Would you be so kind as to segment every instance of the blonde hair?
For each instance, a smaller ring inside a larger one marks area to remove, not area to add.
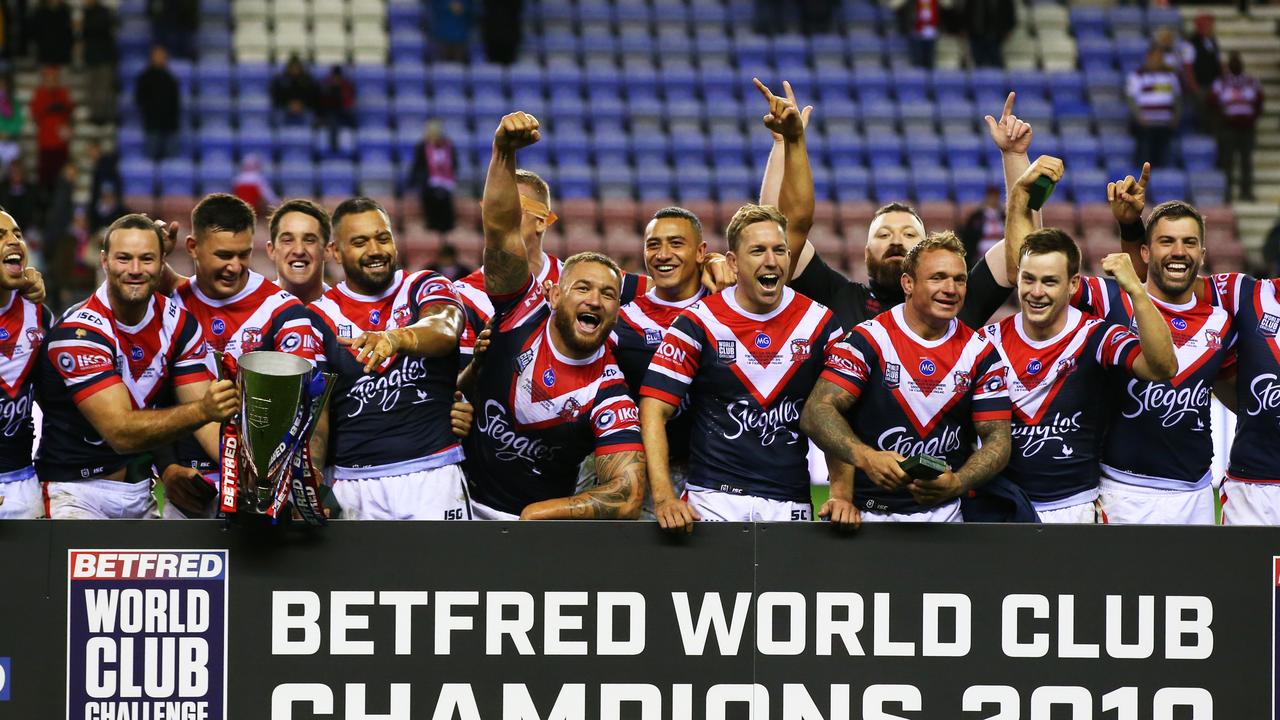
[[[926,239],[919,242],[908,251],[902,265],[902,272],[914,278],[920,256],[927,252],[935,250],[943,250],[952,252],[959,256],[963,262],[966,255],[964,245],[952,231],[939,231],[929,235]]]
[[[739,208],[734,214],[727,225],[725,233],[730,252],[736,250],[741,234],[747,226],[760,222],[775,222],[785,234],[787,227],[787,219],[776,206],[748,204]]]

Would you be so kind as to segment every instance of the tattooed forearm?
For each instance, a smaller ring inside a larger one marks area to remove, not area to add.
[[[523,245],[520,245],[521,252],[515,252],[511,246],[505,246],[501,248],[485,247],[483,254],[485,288],[488,295],[507,295],[520,289],[530,274],[527,258],[523,255]]]
[[[962,484],[965,491],[972,489],[984,483],[1004,468],[1008,464],[1011,448],[1010,425],[1009,420],[978,422],[975,427],[982,442],[981,448],[974,452],[956,475]]]
[[[627,451],[596,457],[596,467],[600,484],[590,490],[571,497],[544,501],[527,507],[522,514],[523,519],[540,520],[565,519],[638,519],[646,487],[645,457],[642,451]]]
[[[819,379],[803,408],[800,421],[800,429],[825,452],[850,465],[855,465],[857,440],[845,416],[846,412],[853,406],[855,398],[841,387],[824,379]]]

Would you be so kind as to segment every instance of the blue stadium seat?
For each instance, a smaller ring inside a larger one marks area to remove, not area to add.
[[[968,100],[969,94],[968,76],[964,71],[939,69],[934,71],[931,78],[931,87],[934,98],[941,105],[945,107],[957,100]]]
[[[825,201],[830,201],[833,197],[834,185],[834,175],[832,171],[825,167],[821,166],[815,166],[811,168],[814,186],[815,199],[820,202]]]
[[[944,136],[944,144],[949,166],[953,168],[970,168],[980,166],[984,150],[984,144],[977,135],[956,135]]]
[[[550,140],[551,154],[556,163],[562,165],[566,164],[570,165],[585,164],[589,163],[591,151],[590,144],[585,136],[571,134],[553,133]]]
[[[976,100],[979,104],[983,104],[982,97],[998,97],[1002,100],[1012,88],[1004,71],[992,68],[979,68],[970,72],[970,83]]]
[[[885,167],[877,169],[871,174],[873,195],[877,202],[882,203],[900,201],[909,196],[911,188],[910,177],[907,171],[900,167]]]
[[[240,62],[235,67],[235,74],[238,93],[242,98],[247,95],[265,95],[269,93],[272,70],[268,65],[261,63],[250,63]]]
[[[987,188],[991,183],[987,173],[982,167],[953,167],[950,171],[953,192],[955,201],[962,204],[980,202],[985,196]]]
[[[881,133],[879,134],[867,134],[866,139],[866,153],[869,165],[878,173],[880,169],[888,167],[900,168],[902,164],[903,142],[901,137],[896,134]]]
[[[156,172],[156,177],[162,195],[168,196],[195,195],[195,180],[196,176],[194,164],[187,158],[168,158],[159,163]]]
[[[1213,138],[1202,135],[1185,135],[1181,141],[1183,165],[1188,171],[1205,171],[1214,169],[1217,165],[1217,145]]]
[[[1102,7],[1084,6],[1070,8],[1070,20],[1071,28],[1077,38],[1088,37],[1106,37],[1108,33],[1109,23],[1106,11]]]
[[[869,195],[870,175],[866,169],[860,166],[836,166],[833,170],[833,191],[834,199],[840,202],[859,200],[865,200]]]
[[[392,57],[411,57],[420,58],[425,57],[427,46],[426,39],[419,27],[400,25],[392,25],[392,29],[389,39],[389,48]]]
[[[810,43],[815,65],[825,62],[832,65],[847,67],[846,39],[836,34],[821,34],[810,37]]]
[[[671,139],[671,150],[673,158],[677,165],[683,165],[706,164],[707,145],[706,138],[700,133],[673,133]]]
[[[227,158],[234,158],[237,148],[236,133],[228,126],[202,126],[197,136],[197,143],[198,153],[203,160],[215,156],[223,156]]]
[[[746,166],[742,164],[734,166],[715,166],[712,173],[718,199],[729,200],[752,196],[758,192],[759,184],[759,178]]]
[[[1180,169],[1162,167],[1153,169],[1150,182],[1148,186],[1148,203],[1157,203],[1172,200],[1186,200],[1190,197],[1188,173]]]
[[[912,67],[897,67],[892,70],[891,77],[895,96],[900,103],[915,102],[925,102],[929,100],[929,75],[923,70]]]
[[[423,15],[424,5],[420,3],[388,2],[386,6],[388,26],[393,28],[408,27],[418,29],[423,26]]]
[[[909,166],[929,166],[942,167],[944,154],[942,141],[937,135],[908,135],[908,141],[904,144]]]
[[[712,178],[710,172],[704,167],[690,167],[677,173],[675,179],[677,197],[680,202],[713,199],[712,184]]]
[[[641,165],[646,163],[667,165],[670,153],[670,142],[665,134],[630,136],[630,152],[636,163]]]
[[[636,184],[634,171],[629,165],[616,165],[604,167],[597,167],[595,174],[597,187],[602,197],[628,197],[633,196]]]
[[[808,37],[796,35],[778,35],[773,37],[772,50],[772,56],[775,64],[780,67],[793,66],[807,66],[810,58]]]
[[[592,137],[591,146],[595,167],[630,165],[629,150],[629,144],[625,136],[609,134],[603,135],[597,134]]]
[[[1146,33],[1146,14],[1143,8],[1135,5],[1124,5],[1111,8],[1108,13],[1108,22],[1113,36],[1128,32],[1138,34]]]
[[[1077,42],[1077,52],[1081,68],[1085,74],[1089,75],[1097,71],[1113,71],[1115,66],[1115,48],[1112,40],[1104,37],[1082,37]]]
[[[733,55],[739,66],[756,63],[772,64],[772,49],[767,38],[747,32],[734,36],[733,41]]]
[[[1176,7],[1147,7],[1146,14],[1146,21],[1149,32],[1153,33],[1163,27],[1181,28],[1182,24],[1181,13]]]
[[[271,160],[276,148],[274,133],[270,126],[263,122],[246,123],[242,120],[237,136],[237,143],[241,156],[255,155],[265,162]]]
[[[197,173],[199,184],[198,191],[203,194],[218,192],[230,192],[232,188],[237,169],[234,163],[228,158],[211,158],[207,153],[199,166]]]
[[[864,103],[887,100],[889,96],[889,75],[881,70],[874,71],[859,69],[855,69],[852,80],[852,86],[856,91],[859,102]]]
[[[917,202],[945,201],[951,198],[951,180],[947,169],[935,166],[915,169],[911,173],[913,189],[912,195]]]
[[[156,170],[154,162],[139,155],[125,156],[120,161],[120,169],[123,185],[123,194],[127,196],[150,196],[154,195]]]
[[[1107,174],[1099,170],[1084,169],[1079,171],[1074,170],[1066,174],[1066,178],[1069,182],[1076,203],[1093,203],[1106,202],[1106,187],[1108,180]]]
[[[385,127],[362,127],[357,129],[355,139],[358,152],[363,158],[373,153],[385,153],[390,155],[395,145],[395,135],[391,130]]]
[[[699,77],[696,71],[690,67],[663,68],[660,90],[668,102],[675,100],[684,101],[695,101],[697,97],[697,89],[699,85]]]
[[[746,140],[740,135],[712,135],[710,139],[710,152],[713,165],[741,165],[748,156],[748,146]]]
[[[355,194],[356,184],[355,164],[348,160],[329,159],[321,162],[318,169],[317,176],[321,195],[327,197],[348,197]]]
[[[1213,169],[1190,173],[1189,182],[1192,202],[1203,207],[1221,205],[1226,204],[1226,179],[1224,173],[1219,170]]]
[[[929,100],[918,100],[900,103],[898,107],[898,116],[901,122],[905,125],[932,127],[936,120],[940,108]],[[949,115],[954,113],[952,108],[948,108],[944,111]]]
[[[397,94],[407,91],[417,93],[424,93],[427,88],[427,72],[426,65],[418,60],[408,60],[396,58],[394,63],[390,66],[388,76]],[[461,89],[455,84],[456,89]]]
[[[1094,169],[1100,166],[1104,149],[1098,139],[1091,134],[1063,134],[1062,139],[1062,151],[1064,163],[1073,173],[1081,169]]]
[[[854,134],[840,134],[828,137],[825,146],[827,159],[831,166],[837,169],[842,167],[861,166],[865,163],[865,145],[861,136]]]

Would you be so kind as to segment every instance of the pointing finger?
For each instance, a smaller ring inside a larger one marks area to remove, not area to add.
[[[1012,113],[1016,96],[1016,93],[1011,91],[1008,95],[1006,99],[1002,113],[1002,117],[1011,115]]]
[[[768,87],[763,84],[758,78],[753,78],[753,83],[765,98],[772,103],[775,96],[773,94]]]
[[[1149,162],[1144,162],[1140,178],[1137,182],[1139,189],[1145,189],[1150,177],[1151,166]]]
[[[785,96],[788,101],[793,105],[797,104],[793,89],[789,81],[784,80],[783,85]]]

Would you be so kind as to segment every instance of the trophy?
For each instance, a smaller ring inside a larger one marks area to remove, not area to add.
[[[219,360],[219,369],[237,380],[241,403],[239,417],[223,427],[220,508],[229,518],[232,514],[265,515],[277,522],[290,505],[306,523],[316,525],[326,522],[318,494],[320,480],[310,462],[309,442],[318,417],[332,390],[334,376],[321,373],[304,359],[284,353],[271,351],[254,351],[241,356],[238,362],[224,354]]]

